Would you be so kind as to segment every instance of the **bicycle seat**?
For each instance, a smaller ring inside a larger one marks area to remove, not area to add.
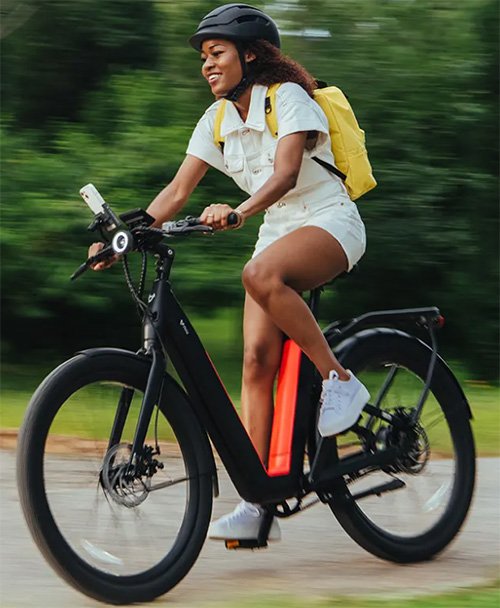
[[[326,286],[334,284],[338,279],[345,279],[352,275],[354,273],[358,272],[359,269],[358,264],[355,264],[350,271],[345,271],[341,273],[335,277],[331,280],[319,286],[318,289],[321,289],[326,287]]]

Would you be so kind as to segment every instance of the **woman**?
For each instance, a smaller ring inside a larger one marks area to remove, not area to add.
[[[319,430],[323,436],[334,435],[354,425],[369,397],[367,389],[337,361],[300,293],[318,286],[351,269],[365,251],[365,232],[355,204],[351,201],[341,180],[311,159],[314,155],[334,165],[326,116],[312,98],[315,80],[299,65],[281,54],[279,33],[273,21],[259,9],[239,4],[228,4],[214,10],[203,19],[190,43],[201,55],[202,71],[216,99],[229,99],[221,126],[221,135],[225,140],[223,151],[214,141],[214,118],[220,101],[213,104],[199,121],[189,143],[186,157],[174,179],[153,201],[148,209],[158,227],[179,211],[211,165],[231,177],[249,196],[235,209],[224,203],[212,204],[201,213],[201,220],[215,229],[227,229],[227,216],[234,211],[238,217],[237,228],[241,228],[247,218],[265,210],[265,216],[252,258],[244,267],[242,278],[246,293],[244,309],[244,356],[241,400],[244,424],[263,463],[267,462],[273,413],[273,385],[280,362],[283,334],[294,340],[317,367],[323,378]],[[209,536],[213,538],[256,538],[263,513],[262,507],[242,501],[234,511],[211,524]],[[265,99],[268,85],[282,83],[276,94],[278,137],[273,137],[265,122]],[[276,519],[270,529],[269,540],[281,538]]]

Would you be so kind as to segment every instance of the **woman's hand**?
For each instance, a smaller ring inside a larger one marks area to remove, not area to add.
[[[235,225],[228,225],[227,219],[230,214],[235,211],[227,204],[212,204],[204,209],[200,217],[202,223],[210,226],[216,230],[225,230],[229,228],[239,228],[241,225],[242,216],[238,213],[236,213],[241,220]]]
[[[118,254],[113,256],[103,261],[92,264],[91,267],[93,270],[98,271],[106,269],[113,265],[119,258]],[[89,258],[95,255],[105,247],[104,243],[100,242],[95,242],[89,247],[88,254],[88,258]]]

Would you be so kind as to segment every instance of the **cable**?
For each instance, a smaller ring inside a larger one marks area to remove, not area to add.
[[[123,254],[122,259],[122,263],[125,277],[128,288],[137,307],[139,316],[142,318],[141,314],[147,316],[159,342],[165,356],[167,356],[167,350],[162,338],[155,324],[152,316],[146,303],[141,299],[134,286],[131,279],[127,256]],[[143,290],[147,267],[147,263],[145,259],[147,256],[146,252],[142,249],[143,258],[141,270],[140,287],[141,291]]]

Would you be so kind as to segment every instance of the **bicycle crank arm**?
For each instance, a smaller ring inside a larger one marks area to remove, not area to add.
[[[383,484],[379,484],[379,485],[356,494],[352,495],[352,499],[356,501],[369,496],[375,495],[379,496],[384,493],[389,492],[405,487],[406,483],[400,479],[395,479]]]
[[[268,545],[268,539],[269,533],[273,520],[273,513],[267,510],[260,524],[260,526],[257,539],[226,539],[225,542],[226,549],[234,550],[235,549],[255,549],[266,548]]]

